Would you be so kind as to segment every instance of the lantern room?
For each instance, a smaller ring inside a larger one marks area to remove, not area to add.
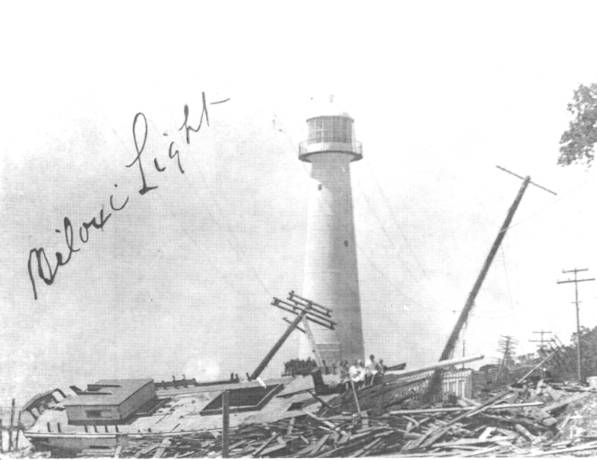
[[[315,154],[328,153],[344,153],[351,156],[351,161],[361,160],[362,156],[362,148],[360,143],[355,140],[354,135],[353,119],[347,113],[340,113],[331,115],[323,115],[307,118],[308,132],[307,140],[301,143],[299,147],[299,160],[311,162],[310,157]]]

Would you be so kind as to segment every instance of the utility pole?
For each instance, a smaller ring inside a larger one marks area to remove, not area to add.
[[[531,184],[551,194],[556,195],[556,193],[532,181],[530,176],[523,177],[500,166],[495,166],[499,169],[522,180],[522,183],[515,198],[510,207],[486,258],[469,294],[440,356],[440,361],[449,359],[453,354],[457,341],[475,303],[476,298],[483,284],[487,274],[506,234],[529,184]],[[427,392],[427,396],[431,396],[441,388],[441,371],[435,371],[431,378]]]
[[[549,331],[542,330],[538,331],[533,331],[533,334],[539,334],[541,338],[537,339],[532,339],[528,341],[535,343],[539,343],[538,347],[538,351],[540,355],[541,356],[545,351],[546,345],[550,340],[545,339],[544,336],[547,334],[552,334],[552,331]]]
[[[509,373],[509,369],[513,361],[514,348],[515,344],[512,336],[501,336],[499,344],[499,350],[502,355],[497,374],[495,379],[501,378],[502,374],[507,381]]]
[[[463,325],[461,334],[459,338],[462,345],[462,357],[466,357],[466,337],[467,321],[465,321]],[[456,310],[452,310],[453,315],[459,312]],[[466,364],[462,364],[462,369],[464,369]]]
[[[571,303],[574,303],[576,307],[577,339],[577,376],[579,383],[583,383],[582,367],[581,336],[579,310],[578,283],[591,281],[595,281],[595,278],[590,278],[578,279],[578,273],[588,271],[588,269],[586,268],[581,269],[576,268],[569,270],[562,270],[563,273],[574,273],[574,279],[561,280],[557,281],[557,284],[561,284],[574,283],[575,287],[575,300]]]

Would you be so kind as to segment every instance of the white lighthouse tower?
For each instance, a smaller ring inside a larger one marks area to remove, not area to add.
[[[331,102],[315,116],[307,119],[309,137],[299,145],[299,159],[311,163],[311,183],[309,192],[308,217],[303,295],[308,298],[333,310],[333,319],[338,322],[335,330],[329,330],[312,323],[311,328],[316,345],[322,359],[329,365],[344,360],[364,359],[364,348],[361,315],[356,248],[351,187],[350,162],[362,159],[362,147],[354,138],[353,120],[347,113],[337,110]],[[303,334],[299,356],[304,358],[313,354],[308,338]]]

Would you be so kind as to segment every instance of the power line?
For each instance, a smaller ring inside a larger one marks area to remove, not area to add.
[[[385,274],[361,248],[358,248],[359,253],[365,257],[365,258],[376,272],[378,272],[397,292],[404,297],[414,304],[424,308],[425,306],[408,295],[403,292],[389,277]]]
[[[219,268],[219,267],[208,258],[208,262],[214,269],[220,273],[221,277],[224,281],[240,298],[244,299],[246,298],[246,294],[241,293],[236,287],[226,276]],[[186,236],[192,243],[195,247],[201,251],[202,248],[194,237],[190,233],[185,226],[181,226],[183,232]],[[125,152],[129,152],[123,141],[115,130],[116,129],[112,129],[113,133],[118,141]],[[165,205],[161,207],[167,210],[168,214],[176,221],[175,215],[170,211],[170,206]],[[163,202],[159,194],[154,195],[159,201]],[[148,121],[152,124],[154,123],[151,120]],[[207,210],[208,213],[211,217],[211,213]],[[154,128],[156,128],[154,124]]]
[[[273,295],[264,282],[253,265],[249,262],[244,254],[241,254],[241,246],[232,230],[225,224],[222,224],[209,209],[204,208],[209,216],[220,229],[224,229],[225,233],[235,241],[233,244],[230,239],[226,238],[227,241],[230,246],[235,252],[239,260],[244,261],[246,266],[248,267],[268,295],[273,296]],[[202,182],[210,197],[212,202],[216,208],[216,212],[220,215],[224,214],[221,207],[218,202],[216,195],[211,189],[204,175],[201,170],[200,166],[196,163],[196,169]],[[188,184],[190,184],[191,188],[195,188],[194,183],[188,178],[186,174],[183,174]],[[157,131],[157,128],[150,119],[149,123],[153,125]]]
[[[501,247],[502,262],[506,280],[506,285],[510,304],[510,308],[514,308],[514,303],[511,288],[510,280],[508,272],[506,263],[505,250],[505,242],[504,242]]]
[[[365,201],[371,213],[377,221],[382,232],[390,243],[394,250],[399,261],[401,261],[408,272],[414,279],[418,278],[415,274],[411,269],[408,263],[400,256],[400,252],[398,248],[390,236],[381,219],[374,209],[369,199],[360,186],[359,190]],[[433,295],[427,290],[423,290],[427,295],[437,306],[441,305]]]
[[[420,261],[416,254],[409,245],[409,242],[405,235],[401,232],[399,223],[390,205],[386,195],[378,181],[370,165],[366,161],[366,166],[376,186],[381,197],[398,232],[410,250],[413,257],[419,268],[425,276],[427,272]]]
[[[208,210],[207,212],[218,227],[223,228],[228,234],[235,241],[236,245],[227,239],[229,244],[236,253],[239,260],[245,259],[245,263],[250,269],[264,290],[271,296],[273,295],[264,282],[253,265],[249,262],[244,254],[240,254],[244,251],[239,249],[241,246],[233,231],[225,224],[221,224],[215,216]],[[211,198],[211,200],[214,204],[219,214],[223,216],[223,211],[210,187],[209,186],[199,166],[197,166],[197,170]],[[188,183],[192,183],[188,178]]]
[[[209,264],[217,271],[219,272],[221,277],[224,281],[237,295],[240,299],[246,300],[246,294],[241,293],[236,287],[228,278],[209,257],[207,259]],[[192,242],[195,247],[201,251],[202,247],[186,228],[185,226],[181,226],[183,232],[188,239]],[[174,220],[176,218],[171,212],[168,206],[163,206]],[[201,252],[205,254],[205,250]]]

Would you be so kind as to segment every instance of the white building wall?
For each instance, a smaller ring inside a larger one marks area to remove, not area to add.
[[[338,324],[334,332],[311,323],[311,327],[319,350],[328,366],[343,359],[351,360],[364,358],[364,350],[362,329],[356,248],[351,187],[350,164],[350,155],[326,152],[310,156],[312,181],[310,189],[304,282],[302,295],[333,310],[333,318]],[[311,354],[311,347],[305,335],[301,347],[301,357],[305,358]]]

